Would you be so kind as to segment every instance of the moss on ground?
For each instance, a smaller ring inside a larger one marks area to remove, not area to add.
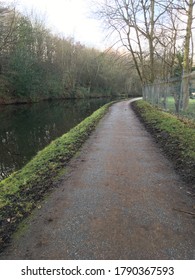
[[[81,146],[95,127],[100,119],[103,117],[112,103],[110,103],[105,105],[96,111],[94,113],[61,137],[55,140],[49,145],[38,153],[27,165],[4,180],[0,182],[0,252],[9,240],[12,233],[16,228],[19,222],[31,212],[48,191],[56,186],[66,165],[71,158],[75,155]]]
[[[176,169],[185,181],[190,184],[194,192],[195,174],[195,122],[191,120],[184,118],[179,118],[176,116],[163,111],[161,109],[157,108],[142,100],[140,100],[133,103],[132,107],[138,116],[155,138],[158,143],[159,143],[166,154],[172,161]]]

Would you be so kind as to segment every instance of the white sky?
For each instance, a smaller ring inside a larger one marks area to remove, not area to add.
[[[95,47],[99,48],[104,49],[108,46],[104,40],[105,36],[101,27],[101,23],[91,17],[90,13],[92,1],[88,0],[16,0],[17,6],[22,10],[32,10],[32,7],[38,14],[42,13],[46,15],[46,25],[57,33],[61,33],[66,37],[74,37],[75,41],[79,41],[84,44],[90,47]],[[5,0],[2,2],[13,2],[13,0]]]

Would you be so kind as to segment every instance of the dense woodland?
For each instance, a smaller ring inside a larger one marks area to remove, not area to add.
[[[106,0],[100,1],[96,0],[95,14],[102,22],[108,31],[108,36],[114,36],[117,43],[115,47],[102,51],[93,48],[89,48],[71,38],[53,34],[45,25],[43,20],[33,15],[25,16],[19,13],[15,7],[5,7],[0,0],[0,103],[8,102],[27,102],[57,98],[75,98],[124,95],[138,95],[142,94],[146,100],[147,96],[143,95],[146,87],[161,82],[167,82],[176,77],[182,79],[180,90],[172,93],[180,110],[188,108],[189,98],[189,87],[190,81],[188,77],[192,70],[193,64],[193,51],[194,47],[193,30],[195,0]]]
[[[96,49],[86,47],[73,39],[55,35],[49,30],[41,19],[35,16],[25,16],[20,14],[15,7],[5,7],[0,1],[0,99],[0,103],[29,102],[46,99],[63,98],[76,98],[91,97],[108,96],[132,94],[133,95],[140,94],[140,84],[139,79],[132,66],[131,59],[127,62],[127,57],[118,52],[111,49],[100,51]]]

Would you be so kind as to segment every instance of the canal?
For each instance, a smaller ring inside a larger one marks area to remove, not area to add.
[[[4,179],[12,173],[25,165],[36,154],[53,140],[67,132],[100,107],[111,100],[110,99],[103,98],[99,99],[92,99],[70,100],[47,101],[31,104],[0,106],[0,180]]]

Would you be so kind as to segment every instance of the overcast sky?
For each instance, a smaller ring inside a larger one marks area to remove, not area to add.
[[[104,49],[108,46],[104,40],[106,34],[103,34],[102,28],[100,22],[92,18],[91,13],[91,9],[92,1],[88,0],[16,0],[18,8],[24,11],[34,9],[39,14],[40,12],[46,15],[47,26],[52,28],[56,33],[63,33],[67,37],[71,36],[77,41],[79,41],[84,44],[91,47],[95,47]],[[2,2],[13,2],[13,0],[5,0]]]

